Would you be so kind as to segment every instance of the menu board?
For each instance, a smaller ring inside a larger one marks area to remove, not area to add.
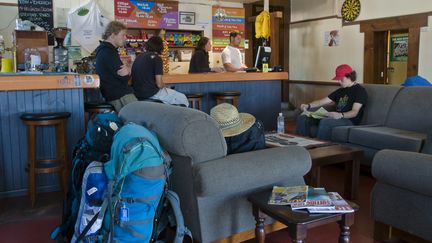
[[[157,29],[161,28],[172,29],[178,29],[179,22],[178,17],[178,2],[166,1],[160,1],[156,2],[152,1],[128,0],[115,0],[114,4],[114,9],[115,19],[124,23],[127,27],[132,28],[146,28]]]
[[[242,36],[242,41],[240,45],[240,50],[244,52],[244,40],[245,18],[245,12],[244,8],[231,8],[216,6],[212,6],[212,24],[213,52],[222,52],[225,47],[229,44],[229,38],[230,32],[235,31],[239,32]]]
[[[48,45],[54,45],[54,38],[51,32],[53,28],[53,0],[18,0],[18,7],[19,17],[23,20],[27,20],[45,29],[48,33]]]

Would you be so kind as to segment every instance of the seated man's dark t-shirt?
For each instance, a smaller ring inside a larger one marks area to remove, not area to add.
[[[346,112],[351,111],[354,103],[358,103],[363,104],[359,112],[356,117],[350,119],[353,124],[357,125],[360,123],[363,113],[364,108],[366,104],[368,96],[366,90],[360,84],[355,84],[350,87],[344,88],[340,88],[330,94],[328,97],[331,100],[336,103],[336,112]]]
[[[135,92],[135,96],[140,100],[148,99],[154,95],[160,90],[156,83],[155,75],[163,75],[163,64],[162,60],[158,54],[154,52],[148,52],[138,56],[134,62],[132,68],[132,75],[133,87]]]
[[[266,148],[265,142],[264,131],[264,127],[261,121],[257,121],[249,129],[242,133],[238,135],[230,137],[225,137],[227,145],[227,154],[232,154],[245,152],[262,149]]]

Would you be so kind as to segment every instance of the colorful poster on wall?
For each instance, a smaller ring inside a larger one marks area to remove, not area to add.
[[[404,36],[403,36],[397,35],[399,36],[391,36],[390,51],[390,61],[395,62],[406,62],[408,57],[408,35]]]
[[[178,29],[178,2],[168,1],[160,1],[156,2],[152,1],[128,0],[115,0],[114,5],[114,12],[116,20],[125,23],[127,27],[132,28],[150,28],[154,29],[159,28],[174,29]]]
[[[244,52],[244,40],[245,18],[245,10],[242,8],[231,8],[216,6],[212,6],[212,22],[213,48],[213,52],[222,52],[225,47],[229,44],[229,35],[231,31],[235,31],[239,32],[242,36],[242,41],[240,45],[240,50]]]

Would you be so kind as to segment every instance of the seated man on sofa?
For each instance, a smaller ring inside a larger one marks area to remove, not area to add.
[[[338,126],[358,125],[361,120],[364,106],[367,101],[367,94],[364,88],[356,82],[356,73],[348,64],[342,64],[336,68],[336,74],[333,80],[338,80],[341,86],[341,87],[326,97],[322,99],[314,101],[308,104],[301,104],[300,109],[304,111],[314,108],[334,103],[336,104],[336,111],[326,113],[327,118],[317,119],[304,115],[300,115],[297,120],[297,134],[310,137],[312,136],[311,129],[314,126],[318,126],[318,129],[316,137],[323,140],[330,140],[332,128]]]
[[[244,152],[262,149],[266,148],[265,144],[264,129],[262,122],[258,120],[252,115],[248,113],[239,113],[236,107],[227,103],[222,103],[212,108],[210,112],[211,117],[218,123],[227,144],[227,154],[241,153]]]

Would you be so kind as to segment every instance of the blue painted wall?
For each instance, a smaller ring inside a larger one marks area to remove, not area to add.
[[[27,129],[19,117],[23,112],[47,112],[66,111],[72,114],[67,123],[67,138],[69,158],[71,157],[73,147],[84,134],[84,116],[83,93],[83,89],[65,89],[63,90],[46,90],[24,91],[8,91],[0,92],[0,136],[1,140],[0,151],[0,197],[24,195],[27,193],[27,174],[25,170],[27,163]],[[39,159],[50,158],[55,157],[55,136],[53,127],[37,128],[38,141],[37,154]],[[38,191],[49,191],[56,190],[59,186],[58,174],[51,174],[49,175],[37,175],[37,181]]]

